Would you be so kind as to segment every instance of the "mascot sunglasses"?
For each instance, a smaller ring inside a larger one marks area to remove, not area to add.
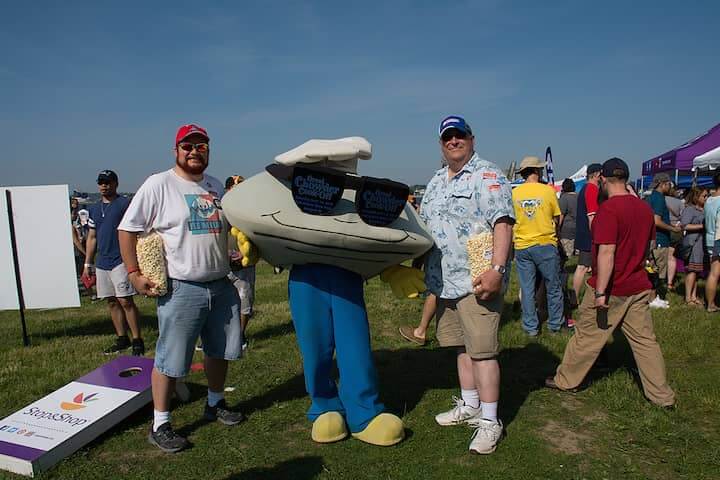
[[[314,215],[328,215],[335,208],[342,197],[345,189],[355,190],[355,208],[362,221],[369,225],[381,227],[390,225],[397,219],[405,207],[409,193],[409,186],[387,179],[359,176],[329,168],[306,164],[287,165],[271,164],[266,167],[266,171],[276,178],[290,182],[294,201],[303,213]]]

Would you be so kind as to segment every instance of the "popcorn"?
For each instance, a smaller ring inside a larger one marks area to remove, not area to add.
[[[492,232],[482,232],[471,235],[467,241],[467,248],[470,267],[471,280],[490,269],[492,265],[493,245],[493,236]]]
[[[162,238],[155,232],[139,237],[137,242],[136,251],[139,267],[142,274],[155,284],[154,292],[161,296],[167,294],[167,269]]]

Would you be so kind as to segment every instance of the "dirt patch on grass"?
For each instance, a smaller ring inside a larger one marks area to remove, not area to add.
[[[561,402],[561,406],[570,412],[574,412],[578,410],[582,407],[582,403],[576,398],[573,396],[567,395],[562,398]]]
[[[587,423],[598,423],[606,421],[608,417],[607,413],[600,411],[594,411],[591,413],[587,413],[582,416],[583,421]]]
[[[549,420],[546,424],[540,431],[541,437],[547,441],[553,450],[567,454],[581,454],[591,439],[591,437],[573,430],[553,420]]]

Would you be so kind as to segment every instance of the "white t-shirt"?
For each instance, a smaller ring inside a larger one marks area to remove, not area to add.
[[[219,206],[223,188],[222,184],[213,177],[205,175],[200,182],[189,181],[177,175],[173,169],[152,175],[142,185],[132,200],[118,228],[130,232],[145,232],[156,231],[163,238],[169,277],[180,280],[204,282],[220,279],[228,274],[229,266],[227,242],[228,232],[228,224]]]

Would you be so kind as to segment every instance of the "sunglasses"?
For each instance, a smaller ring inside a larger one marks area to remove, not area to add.
[[[178,144],[178,147],[184,151],[189,153],[194,149],[200,153],[204,153],[208,151],[209,147],[208,143],[198,143],[196,144],[185,142]]]
[[[450,128],[442,133],[441,138],[444,143],[452,139],[453,137],[459,139],[463,140],[468,137],[468,133],[454,128]]]
[[[291,182],[293,200],[303,213],[314,215],[327,215],[336,207],[343,195],[345,189],[356,190],[355,203],[357,212],[363,222],[372,226],[388,226],[396,220],[405,207],[409,193],[409,187],[399,182],[371,177],[363,177],[323,167],[308,165],[298,165],[290,166],[278,164],[270,164],[265,170],[277,179]]]

